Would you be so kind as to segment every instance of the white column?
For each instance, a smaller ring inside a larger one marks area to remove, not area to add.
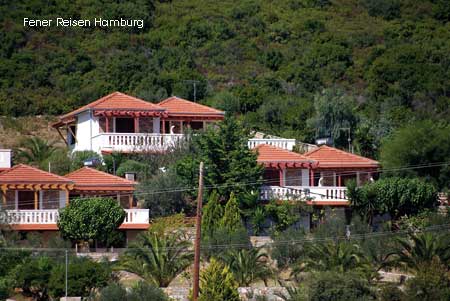
[[[360,186],[360,173],[358,170],[356,173],[356,178],[357,186]]]
[[[66,198],[67,196],[65,191],[59,191],[59,208],[63,208],[65,207],[67,202]]]
[[[310,176],[309,169],[302,169],[302,186],[310,186]]]
[[[157,134],[161,133],[160,126],[160,117],[156,117],[158,118],[153,118],[153,133],[159,133]]]

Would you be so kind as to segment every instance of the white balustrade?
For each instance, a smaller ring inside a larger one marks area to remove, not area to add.
[[[126,216],[124,221],[123,224],[148,224],[149,222],[149,209],[125,209],[126,213]]]
[[[154,151],[163,151],[175,147],[184,139],[185,135],[181,134],[166,134],[144,133],[102,133],[92,138],[92,146],[93,150],[99,152],[106,149],[117,151],[133,151],[137,150],[141,151],[145,150]]]
[[[1,222],[11,224],[56,224],[58,220],[59,216],[59,210],[6,210],[6,221],[0,221]],[[145,224],[149,223],[149,209],[124,209],[126,213],[126,216],[123,224]]]
[[[248,146],[251,150],[252,149],[259,145],[264,144],[270,145],[276,147],[292,151],[296,143],[295,139],[274,138],[253,138],[248,140]]]
[[[297,199],[317,201],[341,201],[346,202],[347,200],[346,195],[347,187],[324,186],[320,187],[312,186],[287,186],[283,187],[279,186],[262,186],[260,189],[260,200],[269,200],[273,199],[286,200],[293,200]]]
[[[8,221],[11,224],[56,224],[59,216],[58,210],[6,210]]]

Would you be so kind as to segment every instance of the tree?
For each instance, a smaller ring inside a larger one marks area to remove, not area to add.
[[[86,258],[71,257],[69,261],[68,270],[68,296],[78,296],[87,297],[95,290],[106,286],[111,277],[111,271],[105,262],[96,262]],[[65,296],[65,263],[59,263],[51,271],[50,279],[48,279],[49,293],[54,298],[59,298]]]
[[[109,235],[115,231],[124,221],[126,214],[117,202],[109,198],[91,198],[89,199],[75,199],[71,201],[69,205],[60,211],[60,216],[58,220],[58,226],[64,238],[79,241],[98,240],[103,242],[107,242]]]
[[[389,175],[414,177],[417,176],[433,182],[437,187],[442,188],[448,187],[450,183],[450,169],[448,165],[444,164],[450,156],[450,138],[448,134],[450,131],[450,124],[441,123],[437,123],[431,120],[425,120],[404,126],[397,130],[390,136],[383,141],[380,153],[380,157],[383,168],[390,170]],[[409,166],[419,166],[422,168],[403,168]]]
[[[213,127],[209,127],[205,132],[195,135],[191,138],[190,149],[190,153],[176,163],[176,172],[185,186],[190,187],[198,187],[198,172],[199,164],[202,160],[205,165],[205,169],[204,182],[205,186],[210,186],[217,187],[217,191],[221,197],[228,199],[233,191],[237,198],[250,191],[255,191],[259,188],[263,169],[256,161],[257,155],[251,150],[247,146],[249,134],[235,118],[226,116],[224,121]]]
[[[31,297],[35,300],[40,301],[48,300],[49,296],[49,282],[54,264],[51,258],[45,256],[37,258],[28,258],[21,264],[17,266],[12,272],[15,287],[21,288],[24,295]]]
[[[48,160],[55,151],[54,143],[44,140],[39,137],[32,137],[28,138],[24,138],[21,142],[18,150],[15,151],[19,160],[25,163],[37,166],[40,166],[44,161]]]
[[[342,90],[336,89],[327,89],[315,97],[314,101],[315,115],[308,122],[311,128],[316,129],[316,138],[325,137],[331,137],[337,147],[341,147],[348,148],[348,127],[351,131],[355,131],[358,120],[354,113],[355,101],[352,97],[346,94]]]
[[[206,224],[204,225],[205,231],[203,236],[202,234],[202,243],[203,253],[208,257],[215,255],[221,254],[227,250],[221,248],[217,248],[218,245],[225,245],[230,247],[227,249],[241,249],[250,245],[249,237],[246,229],[243,224],[237,200],[232,192],[224,210],[219,202],[218,204],[217,195],[214,191],[211,195],[210,200],[212,201],[211,205],[206,205]]]
[[[231,233],[235,232],[240,229],[244,227],[242,221],[241,215],[238,203],[236,198],[233,192],[232,191],[229,199],[225,207],[223,216],[220,222],[219,227],[225,229]]]
[[[450,280],[448,274],[448,266],[440,261],[438,257],[434,257],[431,261],[424,262],[419,265],[415,277],[410,278],[406,283],[406,296],[405,300],[418,301],[450,300]]]
[[[366,184],[361,187],[356,187],[354,183],[348,186],[348,196],[352,209],[364,217],[371,223],[372,219],[375,214],[380,214],[389,213],[391,217],[395,220],[404,215],[415,215],[427,209],[437,207],[437,192],[433,185],[417,179],[399,178],[394,177],[381,179],[375,182]]]
[[[249,249],[231,250],[222,255],[219,259],[222,261],[228,266],[239,286],[250,286],[250,284],[257,280],[263,280],[265,283],[267,279],[272,278],[272,272],[267,262],[269,257],[260,249],[256,248],[251,248]]]
[[[238,292],[238,285],[233,276],[233,274],[228,267],[220,262],[213,258],[210,262],[207,268],[202,271],[200,276],[199,301],[221,300],[234,301],[239,301],[240,299]]]
[[[182,212],[189,214],[192,210],[193,206],[186,198],[183,194],[183,188],[172,168],[170,168],[164,172],[160,172],[150,177],[139,182],[137,189],[137,193],[144,202],[143,206],[150,209],[149,213],[152,218],[156,217],[167,216]]]
[[[190,249],[191,244],[185,233],[180,229],[169,227],[162,229],[157,224],[153,231],[153,226],[147,232],[139,234],[136,240],[120,258],[118,268],[135,273],[150,282],[161,287],[167,287],[173,279],[192,263],[193,255]]]
[[[450,238],[448,234],[436,234],[425,232],[422,233],[412,234],[407,238],[396,238],[401,247],[397,251],[392,253],[393,257],[390,263],[392,265],[402,267],[408,271],[417,272],[421,266],[428,264],[432,264],[432,261],[437,258],[441,264],[448,265],[450,262]]]
[[[219,201],[219,195],[215,189],[210,195],[206,204],[203,208],[202,225],[202,230],[203,236],[211,237],[216,229],[220,228],[219,224],[223,216],[223,208]]]
[[[352,272],[357,273],[370,279],[372,268],[370,264],[358,245],[347,242],[325,242],[327,243],[309,244],[307,250],[307,255],[305,259],[297,263],[293,270],[294,274],[298,274],[303,271],[335,271],[339,273]]]
[[[309,284],[307,300],[314,301],[336,301],[359,300],[373,300],[376,296],[374,290],[366,279],[361,278],[359,274],[350,272],[345,273],[334,271],[325,271],[318,273],[313,273],[312,278]]]

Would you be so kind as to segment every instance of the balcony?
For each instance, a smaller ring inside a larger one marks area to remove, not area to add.
[[[292,151],[296,143],[296,139],[275,138],[253,138],[248,140],[248,146],[251,150],[252,149],[258,146],[258,145],[265,144],[284,149],[291,151]]]
[[[348,203],[346,195],[347,187],[327,186],[320,187],[314,186],[262,186],[260,189],[260,200],[266,201],[274,199],[279,200],[302,200],[325,205],[328,203],[331,205],[340,204],[344,205]]]
[[[15,226],[20,226],[19,228],[23,230],[57,230],[56,226],[59,215],[59,209],[52,209],[50,210],[6,210],[6,223]],[[124,209],[127,214],[123,223],[120,227],[122,229],[144,229],[148,227],[149,221],[149,209]],[[29,226],[29,229],[26,227]]]
[[[92,147],[95,152],[108,151],[129,152],[138,151],[153,151],[158,152],[167,150],[175,147],[184,139],[185,135],[181,134],[168,134],[146,133],[102,133],[92,138]]]

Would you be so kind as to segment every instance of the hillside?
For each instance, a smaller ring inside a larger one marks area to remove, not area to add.
[[[450,7],[445,0],[416,1],[412,0],[332,0],[216,1],[199,0],[167,1],[138,0],[134,4],[118,1],[103,1],[88,5],[86,1],[37,1],[4,1],[0,6],[1,39],[0,54],[0,115],[21,116],[42,114],[57,115],[117,90],[154,102],[172,94],[191,99],[195,98],[192,80],[196,80],[196,100],[243,116],[249,125],[258,130],[311,142],[318,136],[333,136],[338,146],[346,145],[347,133],[342,128],[351,127],[353,141],[359,152],[374,156],[382,138],[399,127],[418,120],[428,119],[450,121]],[[78,28],[23,28],[22,18],[55,18],[60,16],[77,19],[94,17],[144,19],[144,29]]]

